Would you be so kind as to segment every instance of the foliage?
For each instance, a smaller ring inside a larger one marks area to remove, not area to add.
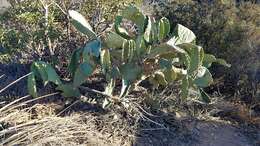
[[[83,13],[87,13],[91,24],[100,24],[95,27],[97,32],[101,32],[107,26],[102,24],[103,20],[110,21],[113,19],[114,13],[118,11],[124,3],[126,4],[131,2],[138,3],[138,1],[129,0],[125,1],[121,0],[112,1],[102,0],[87,0],[80,1],[60,0],[29,0],[19,1],[9,0],[12,5],[5,13],[0,15],[0,44],[2,49],[0,49],[0,59],[6,56],[13,61],[26,61],[37,58],[44,58],[44,60],[49,60],[56,56],[64,56],[66,59],[71,52],[71,46],[80,46],[87,40],[86,38],[76,34],[76,32],[71,29],[67,12],[70,9],[75,9],[79,10]],[[15,56],[23,56],[23,58],[19,57]]]
[[[0,28],[2,30],[0,34],[0,42],[2,46],[6,50],[1,51],[0,54],[9,54],[13,61],[18,61],[13,59],[21,52],[24,58],[28,59],[35,56],[40,57],[44,55],[54,55],[55,47],[55,42],[61,39],[61,35],[63,34],[63,30],[60,26],[56,21],[58,19],[55,15],[54,11],[57,11],[57,8],[53,6],[53,5],[49,7],[49,13],[47,14],[43,4],[39,1],[29,0],[24,1],[11,1],[12,6],[7,12],[0,16],[0,21],[1,25]]]
[[[85,5],[83,5],[80,9],[81,13],[88,19],[104,19],[104,21],[112,22],[117,14],[118,10],[122,9],[122,6],[123,8],[125,4],[135,3],[134,4],[138,5],[142,4],[142,0],[123,0],[125,1],[119,0],[115,0],[111,1],[107,0],[85,0],[82,2],[87,4]],[[95,25],[94,23],[93,25]]]
[[[72,19],[72,23],[78,31],[89,38],[90,40],[84,47],[77,49],[73,53],[69,65],[69,70],[73,77],[71,83],[63,84],[54,69],[48,64],[40,61],[36,62],[32,65],[32,74],[28,81],[29,90],[33,96],[37,95],[35,90],[36,86],[35,77],[39,76],[45,85],[49,82],[52,82],[58,86],[57,89],[62,91],[63,95],[68,97],[73,96],[79,96],[79,88],[94,71],[100,65],[107,82],[105,89],[104,94],[111,97],[125,98],[143,79],[148,79],[157,87],[160,85],[165,86],[174,81],[181,81],[182,85],[181,90],[183,99],[195,93],[198,96],[204,96],[203,88],[209,86],[213,81],[212,75],[207,68],[214,62],[227,66],[231,66],[221,59],[217,59],[212,55],[204,53],[204,49],[196,44],[196,37],[194,33],[183,25],[177,24],[171,33],[170,24],[168,19],[164,17],[157,21],[152,17],[144,15],[138,8],[133,5],[129,5],[124,9],[115,17],[114,28],[101,36],[98,36],[93,29],[82,15],[76,11],[70,10],[69,14]],[[114,95],[114,89],[117,80],[121,80],[121,91],[119,95]],[[126,23],[136,25],[136,29],[132,30],[125,26]]]
[[[246,101],[250,101],[253,97],[257,98],[256,92],[257,84],[259,84],[258,78],[260,69],[259,53],[260,45],[259,37],[260,33],[260,26],[259,28],[260,20],[260,5],[255,3],[254,1],[250,2],[235,1],[233,0],[223,2],[219,1],[214,1],[180,0],[168,1],[160,0],[154,3],[145,4],[147,11],[158,17],[165,16],[171,20],[173,24],[180,23],[190,28],[197,36],[197,43],[205,47],[208,52],[225,59],[232,64],[232,68],[226,69],[215,65],[211,70],[214,70],[218,76],[224,77],[225,84],[218,85],[218,87],[222,93],[226,93],[232,97],[239,92],[240,96],[246,98]],[[256,87],[249,87],[254,86]]]

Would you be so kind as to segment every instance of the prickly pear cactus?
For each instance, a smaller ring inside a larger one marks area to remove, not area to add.
[[[62,95],[66,97],[73,97],[80,96],[80,93],[78,87],[84,83],[87,79],[94,71],[99,61],[98,62],[100,55],[102,46],[101,41],[97,36],[90,25],[82,15],[75,11],[70,10],[69,13],[72,19],[72,23],[77,30],[90,39],[90,40],[84,47],[74,50],[71,57],[69,64],[68,69],[72,76],[71,83],[63,83],[53,67],[47,63],[41,61],[37,61],[32,64],[31,69],[32,73],[28,79],[28,90],[30,94],[34,97],[38,96],[37,95],[36,78],[41,79],[45,86],[49,82],[54,83],[57,87],[56,89],[62,92]],[[105,61],[107,62],[107,60],[102,60]]]
[[[116,64],[119,69],[122,82],[122,88],[120,97],[127,95],[129,89],[134,89],[130,86],[135,86],[140,80],[147,79],[158,88],[159,85],[166,86],[173,81],[181,81],[181,94],[183,98],[191,95],[190,90],[196,91],[201,96],[202,88],[209,86],[213,81],[211,74],[207,68],[210,67],[213,62],[217,62],[226,66],[230,66],[223,60],[219,59],[209,54],[205,54],[203,48],[197,45],[196,44],[196,37],[194,33],[183,25],[178,24],[171,30],[170,22],[166,17],[156,21],[154,18],[144,15],[139,9],[132,5],[129,5],[126,9],[122,10],[116,18],[114,25],[114,29],[106,36],[105,43],[108,48],[109,48],[112,62],[116,61]],[[132,22],[136,27],[136,31],[135,35],[129,35],[130,31],[123,27],[122,23],[124,20]]]
[[[77,30],[91,40],[83,47],[75,50],[72,55],[69,64],[68,69],[72,75],[72,79],[71,83],[63,83],[53,68],[46,63],[40,61],[36,62],[32,65],[32,73],[28,80],[28,88],[31,95],[37,96],[36,83],[35,77],[40,77],[45,85],[50,82],[57,84],[57,90],[62,91],[63,96],[69,97],[74,96],[80,96],[79,88],[94,71],[97,67],[101,67],[101,70],[107,82],[105,89],[104,94],[113,97],[117,79],[122,81],[121,90],[118,97],[122,98],[128,95],[141,80],[148,79],[155,87],[162,86],[166,86],[170,83],[175,82],[181,82],[181,96],[185,98],[195,93],[205,101],[209,102],[208,95],[202,90],[213,82],[212,76],[208,69],[214,62],[227,66],[231,66],[221,59],[217,59],[214,55],[206,54],[201,46],[196,45],[196,37],[193,32],[181,24],[177,24],[174,28],[170,25],[170,21],[164,17],[156,21],[153,17],[144,15],[138,8],[133,5],[129,5],[118,14],[115,18],[114,26],[111,30],[101,37],[96,34],[83,16],[75,11],[69,11],[73,24]],[[132,24],[131,28],[128,24]]]

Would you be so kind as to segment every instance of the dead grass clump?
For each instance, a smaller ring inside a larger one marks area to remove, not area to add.
[[[134,136],[131,134],[135,128],[131,127],[127,121],[119,114],[110,112],[104,115],[97,113],[76,113],[62,117],[58,116],[54,113],[54,109],[52,109],[53,105],[43,105],[37,104],[31,107],[16,109],[12,109],[15,105],[4,109],[0,108],[2,111],[0,114],[0,145],[96,145],[130,145],[130,142]],[[40,109],[40,112],[36,112]]]

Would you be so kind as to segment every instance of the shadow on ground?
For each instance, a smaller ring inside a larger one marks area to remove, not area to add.
[[[0,64],[0,76],[4,75],[2,76],[4,77],[0,78],[0,89],[4,88],[5,87],[12,82],[21,77],[29,73],[30,71],[30,66],[26,64],[22,64],[12,63],[10,64]],[[12,86],[0,94],[0,96],[20,96],[20,97],[25,95],[27,94],[26,79],[23,79]]]

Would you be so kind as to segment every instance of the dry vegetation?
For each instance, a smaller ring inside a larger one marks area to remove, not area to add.
[[[114,105],[108,109],[103,109],[92,100],[94,99],[76,100],[67,105],[64,105],[63,98],[57,95],[57,93],[50,94],[33,99],[29,96],[19,98],[7,104],[0,103],[0,122],[1,126],[0,135],[1,145],[97,145],[127,145],[164,145],[166,144],[187,146],[200,144],[201,146],[214,145],[218,146],[227,144],[231,146],[258,145],[258,134],[255,128],[257,128],[259,123],[259,117],[250,115],[247,116],[248,112],[242,107],[229,104],[224,100],[214,101],[209,105],[202,106],[197,103],[179,103],[176,100],[176,91],[173,87],[164,90],[161,94],[154,93],[153,96],[143,95],[139,90],[134,94],[128,108],[124,108],[119,105]],[[59,100],[52,102],[48,100],[54,97]],[[220,113],[213,110],[221,110],[223,115],[213,115]],[[142,100],[134,97],[143,96]],[[244,126],[245,122],[252,126]]]
[[[260,53],[260,21],[259,4],[248,2],[241,4],[213,2],[209,6],[208,2],[194,0],[148,1],[140,7],[146,14],[158,17],[165,16],[175,23],[179,22],[193,30],[198,37],[198,43],[204,46],[206,50],[218,57],[222,57],[233,65],[228,69],[215,65],[210,69],[216,79],[214,84],[204,90],[212,97],[210,103],[205,103],[191,97],[181,101],[180,94],[180,82],[171,84],[166,87],[153,88],[149,83],[143,82],[127,98],[127,102],[116,102],[106,107],[102,107],[102,101],[106,98],[102,95],[86,91],[78,98],[65,98],[55,91],[54,85],[49,85],[44,88],[42,84],[39,85],[39,97],[34,98],[27,94],[26,82],[31,62],[39,58],[55,66],[59,75],[67,82],[69,75],[66,71],[67,61],[74,48],[81,46],[88,40],[72,28],[67,15],[62,12],[74,8],[84,14],[99,34],[110,27],[116,13],[125,4],[133,2],[132,0],[122,1],[90,0],[87,5],[85,0],[72,2],[56,0],[56,4],[50,5],[49,26],[45,27],[44,14],[45,10],[41,3],[33,0],[21,1],[10,0],[13,8],[0,16],[0,46],[0,145],[60,145],[121,146],[159,146],[163,145],[182,146],[226,146],[260,146]],[[86,83],[86,87],[92,87],[96,89],[104,88],[98,85],[106,83],[99,74],[93,74]],[[120,92],[119,88],[115,87],[115,92]],[[142,1],[134,1],[139,5]]]
[[[0,117],[1,129],[0,136],[2,145],[80,145],[129,145],[130,139],[130,132],[134,130],[134,124],[131,128],[124,119],[120,117],[114,112],[110,112],[105,114],[99,113],[83,112],[85,113],[76,112],[70,113],[70,106],[62,110],[57,103],[41,104],[32,104],[33,101],[38,101],[42,98],[51,97],[56,94],[52,94],[32,100],[28,100],[29,96],[24,97],[16,100],[11,103],[6,105],[0,109],[1,112]]]

